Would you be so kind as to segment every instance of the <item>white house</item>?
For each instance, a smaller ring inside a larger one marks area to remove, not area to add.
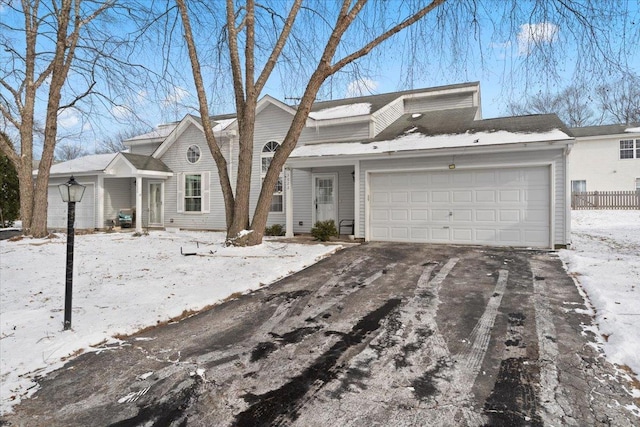
[[[640,190],[640,123],[628,125],[616,125],[594,126],[569,129],[576,139],[569,156],[569,174],[572,191],[576,192],[595,191],[627,191]]]
[[[570,190],[567,178],[567,154],[574,139],[556,115],[538,115],[482,120],[479,82],[453,85],[315,103],[298,143],[286,164],[272,200],[269,224],[284,224],[288,235],[308,232],[317,220],[334,219],[337,224],[351,224],[340,231],[368,240],[490,245],[548,248],[569,243]],[[148,227],[219,230],[225,229],[225,212],[216,167],[205,140],[200,119],[189,115],[179,122],[163,125],[154,131],[125,141],[131,152],[58,164],[52,170],[52,188],[74,174],[80,183],[89,185],[85,199],[79,205],[78,227],[102,228],[120,208],[137,208],[136,228]],[[252,203],[256,202],[262,177],[275,151],[284,138],[296,109],[266,95],[258,104],[255,128]],[[237,124],[234,115],[213,116],[216,135],[228,163],[230,176],[235,183],[237,159]],[[50,227],[61,227],[64,206],[57,196],[50,196]]]

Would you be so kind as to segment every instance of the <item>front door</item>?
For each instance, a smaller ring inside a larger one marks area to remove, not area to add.
[[[149,185],[149,226],[163,226],[163,193],[162,189],[163,185],[161,182],[151,182]]]
[[[318,221],[334,220],[337,226],[336,218],[337,208],[337,176],[334,174],[318,174],[314,176],[314,224]]]

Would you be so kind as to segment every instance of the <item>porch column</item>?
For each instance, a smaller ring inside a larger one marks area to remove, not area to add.
[[[142,177],[138,176],[136,178],[136,232],[142,232],[143,209],[142,208]]]
[[[286,167],[284,172],[285,186],[285,211],[286,215],[285,220],[285,226],[286,232],[285,236],[290,238],[294,236],[293,229],[293,198],[291,180],[292,182],[292,172],[291,168]]]
[[[97,193],[97,207],[98,213],[97,218],[97,228],[102,229],[106,226],[105,222],[104,213],[104,201],[105,197],[104,184],[104,175],[98,175],[96,191]]]
[[[354,228],[354,233],[355,237],[359,238],[364,236],[360,236],[360,180],[360,162],[359,160],[354,163]]]

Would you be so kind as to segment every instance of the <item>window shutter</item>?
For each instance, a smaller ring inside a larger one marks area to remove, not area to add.
[[[210,213],[210,172],[202,172],[202,201],[201,205],[202,213]]]
[[[185,177],[184,173],[178,173],[177,176],[177,213],[184,213],[184,201]]]

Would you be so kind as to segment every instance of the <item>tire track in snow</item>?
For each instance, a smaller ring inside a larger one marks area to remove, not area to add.
[[[451,360],[451,355],[443,336],[439,331],[435,320],[439,302],[439,292],[443,283],[459,259],[451,258],[432,279],[434,264],[425,265],[418,279],[411,299],[399,308],[399,315],[395,321],[403,324],[397,331],[388,324],[384,326],[361,353],[351,359],[341,375],[327,388],[340,403],[341,412],[348,413],[353,425],[361,425],[371,423],[378,425],[388,423],[392,425],[432,425],[446,419],[453,421],[454,410],[448,418],[442,412],[425,410],[426,402],[416,401],[412,385],[419,373],[415,371],[430,365],[437,366],[444,360]],[[307,403],[307,409],[294,425],[319,425],[330,422],[331,414],[323,410],[321,402],[312,401]],[[403,352],[408,348],[414,349],[409,356],[411,363],[400,367],[396,366],[397,360],[406,356]],[[304,414],[326,414],[327,419],[306,419]],[[364,378],[358,378],[358,373],[364,373]],[[380,401],[380,396],[384,396],[384,401]],[[407,411],[407,407],[412,407],[412,411]],[[422,351],[426,347],[430,351]],[[392,343],[384,342],[391,339]]]
[[[577,425],[571,414],[571,407],[564,396],[560,387],[558,378],[559,374],[556,366],[556,362],[559,353],[556,341],[557,334],[555,326],[552,320],[553,316],[547,296],[547,286],[543,276],[542,263],[537,260],[530,260],[534,292],[534,306],[539,353],[538,360],[540,371],[540,403],[544,410],[540,415],[545,425]]]

